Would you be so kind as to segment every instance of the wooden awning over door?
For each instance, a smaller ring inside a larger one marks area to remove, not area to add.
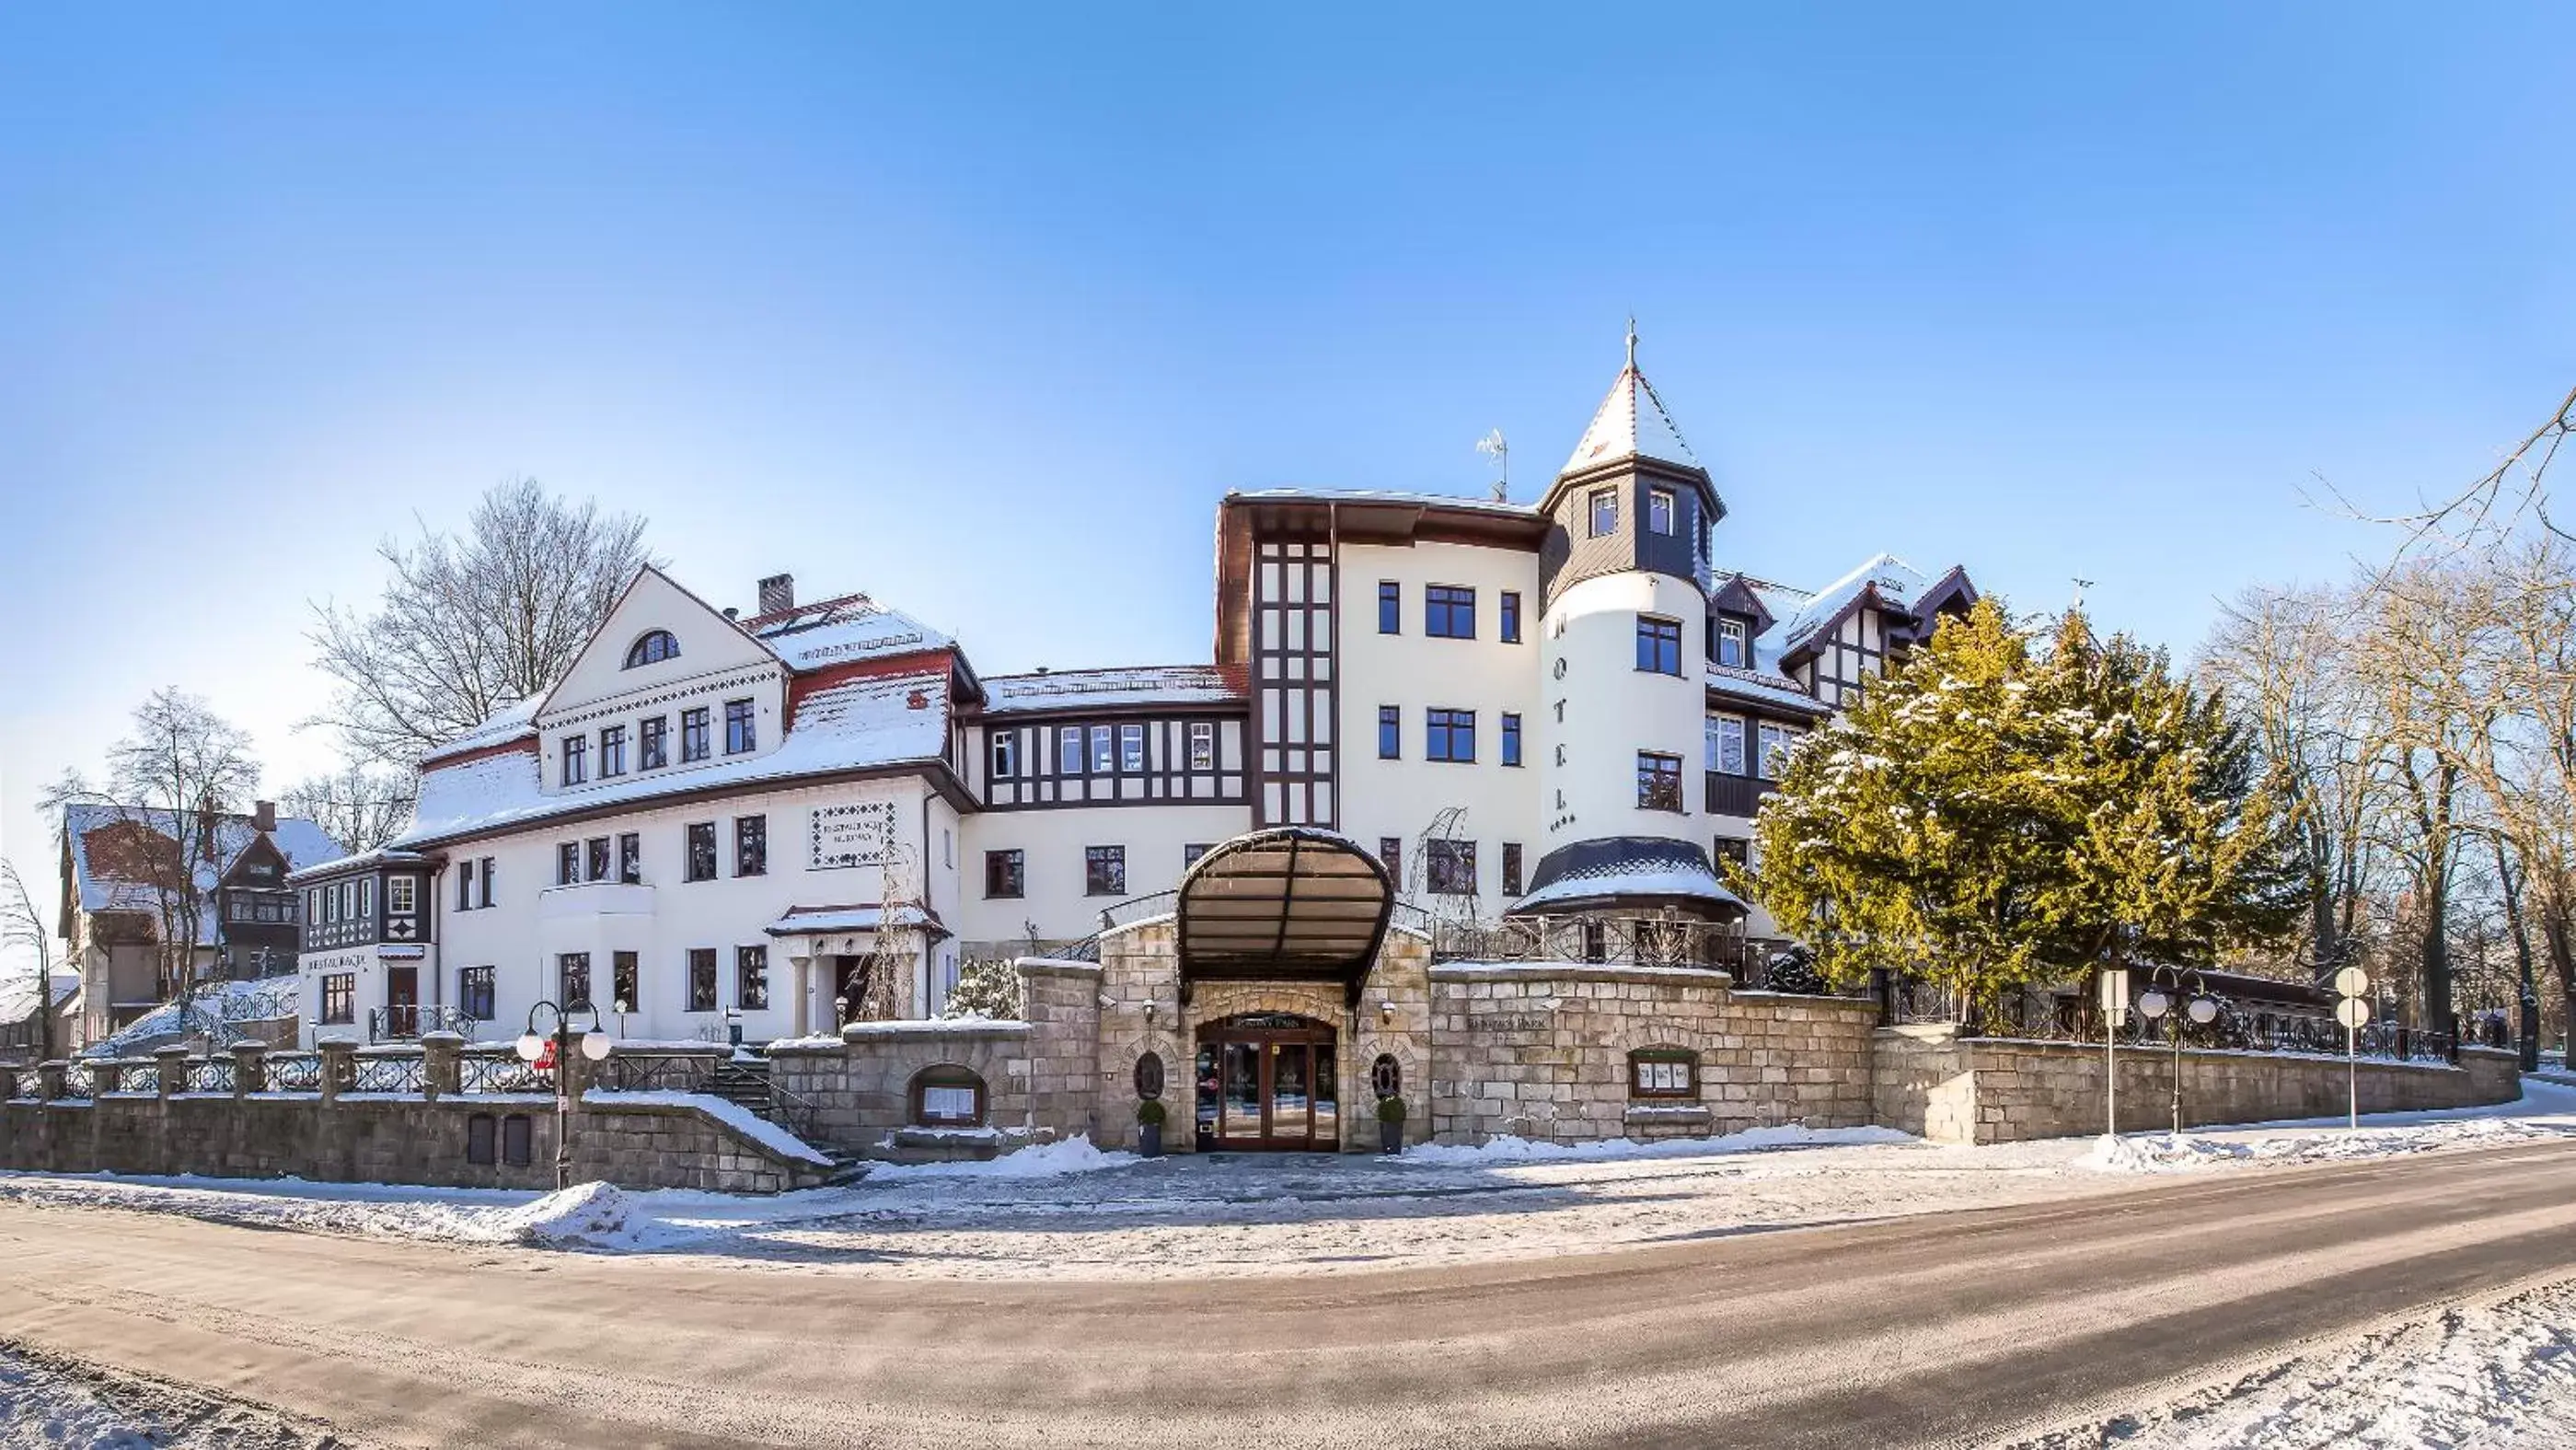
[[[1192,865],[1181,881],[1176,908],[1180,979],[1185,996],[1196,980],[1333,980],[1343,987],[1346,1003],[1356,1004],[1387,929],[1393,906],[1393,888],[1382,863],[1347,837],[1321,830],[1292,827],[1253,832],[1215,846]]]

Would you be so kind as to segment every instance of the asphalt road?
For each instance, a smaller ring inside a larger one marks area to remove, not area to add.
[[[2326,1167],[2233,1172],[2108,1197],[1812,1230],[1742,1234],[1596,1256],[1327,1278],[1082,1284],[940,1284],[693,1260],[465,1250],[244,1229],[153,1215],[0,1203],[0,1337],[322,1418],[361,1443],[432,1446],[861,1445],[1099,1445],[1500,1446],[1520,1444],[1879,1446],[1979,1444],[2068,1418],[2161,1399],[2164,1385],[2462,1295],[2576,1267],[2576,1144],[2545,1144]]]

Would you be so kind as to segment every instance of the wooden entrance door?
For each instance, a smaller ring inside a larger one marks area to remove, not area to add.
[[[1338,1151],[1340,1135],[1337,1036],[1331,1025],[1283,1013],[1233,1017],[1199,1027],[1196,1142],[1201,1151]]]
[[[387,966],[386,974],[387,1035],[396,1038],[414,1038],[420,1035],[419,1012],[418,968],[411,966]]]

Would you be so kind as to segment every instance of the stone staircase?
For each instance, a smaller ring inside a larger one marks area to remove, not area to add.
[[[709,1094],[747,1110],[803,1137],[806,1129],[780,1099],[773,1082],[770,1065],[765,1059],[738,1056],[720,1063],[703,1090]],[[867,1163],[859,1154],[837,1146],[815,1143],[815,1147],[826,1155],[834,1165],[826,1181],[833,1186],[852,1182],[866,1175]]]

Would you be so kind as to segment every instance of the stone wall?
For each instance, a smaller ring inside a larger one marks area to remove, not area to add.
[[[557,1118],[550,1095],[484,1094],[436,1099],[376,1095],[250,1094],[117,1094],[78,1100],[14,1100],[0,1106],[0,1167],[22,1171],[301,1178],[328,1182],[385,1182],[445,1186],[554,1189]],[[827,1167],[784,1155],[696,1106],[667,1103],[623,1104],[589,1098],[573,1114],[572,1165],[574,1181],[602,1180],[629,1188],[676,1188],[765,1194],[820,1183]],[[468,1134],[477,1115],[491,1116],[498,1161],[502,1119],[523,1117],[531,1147],[525,1165],[468,1163]]]
[[[1883,1028],[1875,1035],[1873,1072],[1876,1121],[1938,1142],[1979,1144],[2102,1132],[2105,1123],[2103,1047],[2069,1043],[1959,1038],[1954,1027]],[[2247,1052],[2185,1050],[2180,1057],[2184,1125],[2199,1126],[2341,1116],[2347,1111],[2347,1064],[2340,1058]],[[2362,1113],[2445,1109],[2509,1102],[2521,1096],[2517,1060],[2512,1052],[2463,1047],[2458,1065],[2361,1060],[2352,1075]],[[2176,1057],[2167,1048],[2123,1048],[2117,1053],[2119,1128],[2126,1133],[2171,1127]]]
[[[1727,973],[1695,969],[1510,962],[1430,967],[1432,1094],[1430,1125],[1435,1142],[1472,1144],[1503,1134],[1553,1141],[1700,1136],[1771,1125],[1854,1126],[1871,1122],[1870,1063],[1876,1004],[1855,1000],[1735,990]],[[1658,1047],[1696,1053],[1696,1096],[1682,1100],[1633,1100],[1630,1090],[1629,1053]]]
[[[1007,1148],[1053,1139],[1056,1122],[1075,1110],[1061,1101],[1040,1112],[1033,1096],[1034,1052],[1042,1040],[1029,1022],[980,1019],[848,1023],[837,1044],[798,1040],[770,1048],[772,1082],[786,1115],[809,1142],[858,1155],[909,1160],[990,1156]],[[971,1070],[985,1085],[985,1129],[934,1129],[911,1124],[911,1088],[916,1074],[939,1065]]]

